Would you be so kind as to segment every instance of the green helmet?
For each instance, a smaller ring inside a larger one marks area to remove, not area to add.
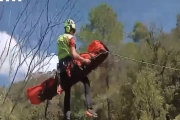
[[[74,21],[71,19],[67,19],[65,22],[65,26],[66,32],[70,32],[71,28],[72,29],[76,30],[76,26]]]

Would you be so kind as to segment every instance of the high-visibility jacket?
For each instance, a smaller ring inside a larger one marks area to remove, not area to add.
[[[60,35],[57,42],[58,48],[58,55],[59,59],[62,59],[68,56],[71,56],[70,49],[70,45],[69,47],[70,41],[73,37],[73,35],[67,34],[62,34],[64,35]]]

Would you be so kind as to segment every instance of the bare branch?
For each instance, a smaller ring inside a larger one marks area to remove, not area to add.
[[[4,10],[4,6],[3,4],[2,10],[0,16],[0,22],[3,16]]]
[[[62,9],[55,11],[55,12],[54,16],[50,17],[49,14],[49,0],[47,0],[45,6],[44,5],[36,21],[33,25],[33,22],[29,20],[30,15],[36,10],[37,4],[41,3],[37,0],[36,0],[35,4],[31,10],[29,12],[28,7],[29,3],[30,5],[30,0],[28,0],[27,3],[22,11],[18,16],[13,29],[12,32],[11,37],[8,42],[6,41],[9,46],[7,45],[4,46],[4,51],[2,54],[1,52],[0,61],[1,59],[3,64],[9,55],[10,62],[10,66],[9,77],[13,79],[12,80],[11,84],[5,96],[3,103],[4,103],[10,91],[18,73],[22,66],[27,66],[27,68],[24,80],[19,92],[18,93],[17,98],[14,104],[10,114],[12,113],[15,107],[19,102],[19,99],[26,85],[31,77],[32,73],[43,69],[43,70],[47,71],[50,65],[51,64],[49,64],[51,60],[56,54],[52,55],[48,55],[50,54],[50,46],[55,42],[53,38],[57,34],[58,34],[56,30],[53,30],[59,25],[64,22],[63,17],[67,9],[70,9],[67,17],[69,17],[77,1],[77,0],[73,3],[71,3],[72,7],[69,6],[70,1],[68,0],[67,0],[66,4],[62,7]],[[18,37],[16,45],[12,46],[11,45],[15,29],[17,29],[19,21],[23,21],[20,23],[25,25],[22,27],[21,25],[21,33]],[[37,37],[36,43],[35,45],[31,45],[31,37],[37,27],[37,25],[40,25],[40,33]],[[46,13],[46,23],[45,25],[41,24],[40,23],[42,16],[45,11]],[[78,13],[78,12],[72,16],[75,17]],[[6,58],[2,57],[6,53],[5,57]],[[22,18],[24,14],[25,16],[26,17]],[[30,27],[28,31],[26,30]]]

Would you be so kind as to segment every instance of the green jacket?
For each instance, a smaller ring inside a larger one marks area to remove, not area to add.
[[[73,38],[73,35],[67,34],[62,34],[64,35],[60,35],[57,41],[58,49],[58,58],[61,59],[62,59],[68,56],[71,56],[69,42],[70,44],[70,39]]]

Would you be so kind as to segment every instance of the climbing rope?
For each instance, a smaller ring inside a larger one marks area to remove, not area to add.
[[[159,65],[147,62],[140,60],[135,59],[121,55],[115,54],[117,53],[109,52],[111,54],[120,58],[125,59],[136,62],[148,65],[150,65],[163,68],[168,69],[170,69],[175,71],[179,71],[180,73],[180,69],[175,68],[166,66]],[[121,60],[119,59],[115,61],[115,62],[119,62]],[[114,62],[113,62],[113,63],[114,63]]]

